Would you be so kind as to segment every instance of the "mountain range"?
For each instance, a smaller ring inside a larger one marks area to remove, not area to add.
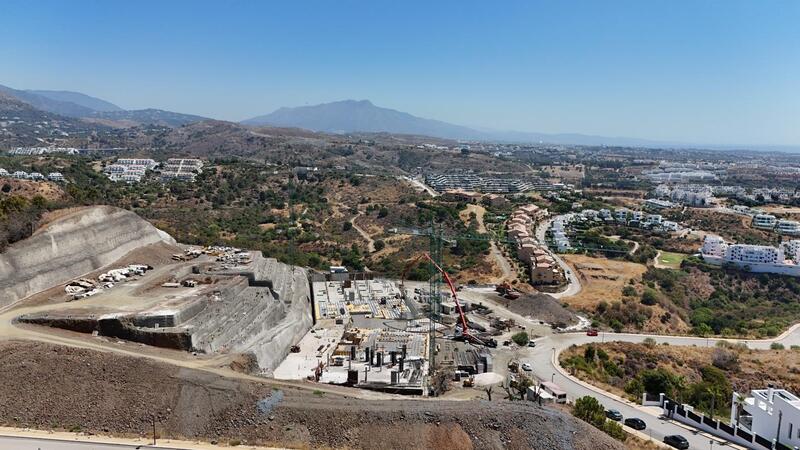
[[[242,121],[242,125],[298,128],[312,131],[332,133],[383,133],[413,135],[459,140],[577,145],[596,145],[661,148],[753,149],[786,152],[797,152],[800,148],[788,146],[701,146],[679,142],[660,141],[623,137],[613,137],[568,133],[558,134],[480,129],[415,116],[408,113],[377,106],[367,100],[344,100],[310,106],[282,107],[271,113]],[[155,109],[126,110],[110,102],[78,92],[46,90],[19,90],[0,85],[0,93],[29,105],[37,110],[70,118],[85,119],[89,121],[116,128],[147,124],[176,127],[210,119],[202,116]]]
[[[578,134],[552,134],[510,131],[482,130],[435,120],[417,117],[407,113],[377,106],[366,100],[345,100],[324,104],[287,108],[281,108],[269,114],[252,118],[241,122],[246,125],[260,126],[264,125],[303,128],[308,130],[335,133],[368,132],[386,132],[396,134],[408,134],[460,140],[474,140],[581,145],[637,146],[649,147],[670,146],[682,146],[673,142],[661,142],[634,138],[597,136]]]
[[[20,90],[0,85],[0,93],[25,103],[38,110],[71,118],[95,119],[112,125],[125,126],[144,124],[154,124],[175,127],[208,119],[200,116],[173,112],[156,109],[126,110],[110,102],[78,92],[68,91],[38,90]]]

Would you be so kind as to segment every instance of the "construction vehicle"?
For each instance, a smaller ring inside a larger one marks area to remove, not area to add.
[[[464,378],[463,383],[463,387],[474,387],[474,376],[470,376],[466,378]]]
[[[448,273],[437,263],[431,257],[428,253],[425,253],[413,259],[406,267],[403,272],[403,277],[401,280],[401,286],[402,286],[409,269],[421,259],[426,259],[441,275],[449,289],[458,313],[458,321],[456,327],[456,338],[465,340],[464,341],[486,346],[496,347],[497,343],[492,339],[482,339],[470,332],[470,325],[465,315],[464,310],[458,298],[457,290]],[[403,293],[405,290],[401,288]]]
[[[513,288],[511,286],[507,281],[503,281],[502,283],[496,285],[495,290],[497,292],[501,295],[504,295]]]

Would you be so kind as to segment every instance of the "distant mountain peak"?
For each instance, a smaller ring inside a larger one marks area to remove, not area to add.
[[[348,99],[323,104],[294,107],[282,107],[272,113],[243,121],[247,125],[265,125],[300,128],[316,131],[337,133],[358,132],[384,132],[398,134],[422,135],[445,138],[477,138],[483,134],[472,129],[439,121],[417,117],[407,113],[376,106],[369,100],[358,100]]]

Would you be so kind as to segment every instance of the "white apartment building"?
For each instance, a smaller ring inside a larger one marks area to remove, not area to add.
[[[747,264],[757,263],[768,264],[776,264],[784,260],[783,250],[775,247],[767,246],[740,244],[729,245],[725,257],[726,261]]]
[[[64,175],[59,172],[52,172],[48,174],[47,178],[51,181],[57,182],[64,181]]]
[[[779,442],[790,447],[800,447],[800,398],[786,390],[769,387],[768,389],[751,390],[750,396],[743,398],[742,411],[738,410],[739,399],[744,397],[734,392],[731,410],[731,423],[737,423],[740,427],[745,428],[766,439]]]
[[[800,222],[791,220],[782,219],[778,220],[775,226],[775,231],[781,234],[791,236],[800,235]]]
[[[627,222],[628,216],[630,212],[627,208],[623,208],[615,210],[615,217],[618,222]]]
[[[773,229],[778,221],[775,216],[768,214],[757,214],[753,219],[752,226],[756,228],[769,229]]]
[[[680,229],[680,225],[676,222],[672,221],[662,221],[660,224],[662,228],[666,231],[677,231]]]
[[[152,159],[143,159],[125,158],[117,159],[116,164],[127,166],[144,166],[147,170],[151,170],[156,167],[158,163]]]
[[[791,240],[782,243],[782,245],[786,259],[792,259],[795,264],[800,264],[800,240]]]
[[[0,168],[0,177],[5,177],[9,176],[9,172],[6,169]]]
[[[646,223],[653,225],[655,224],[659,224],[663,221],[663,217],[661,215],[655,214],[648,214],[646,218]]]
[[[779,247],[726,243],[720,236],[707,235],[701,248],[701,255],[706,262],[718,265],[731,264],[752,272],[765,273],[775,273],[793,276],[800,276],[800,267],[797,263],[800,249],[800,239],[784,243]]]

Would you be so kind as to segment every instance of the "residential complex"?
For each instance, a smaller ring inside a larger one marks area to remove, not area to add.
[[[158,163],[151,159],[141,159],[119,158],[115,163],[105,167],[104,171],[110,180],[115,182],[120,181],[128,183],[138,183],[145,175],[147,170],[151,170],[156,167]]]
[[[706,186],[687,185],[683,186],[671,186],[664,184],[655,187],[654,196],[667,199],[673,202],[695,207],[707,207],[714,206],[712,191],[710,187]]]
[[[752,226],[756,228],[767,229],[773,229],[778,221],[775,216],[768,214],[758,214],[753,217]]]
[[[742,244],[733,244],[725,242],[721,237],[713,235],[706,235],[700,254],[706,262],[719,265],[726,264],[732,264],[745,270],[753,272],[774,273],[796,276],[800,276],[800,251],[800,240],[793,240],[784,242],[778,247]]]
[[[507,223],[507,234],[517,245],[517,257],[530,268],[531,282],[535,285],[548,285],[559,284],[564,281],[564,273],[549,252],[547,248],[531,236],[531,232],[536,223],[548,214],[547,210],[542,209],[535,205],[531,204],[519,208],[513,212]]]
[[[64,175],[59,172],[51,172],[46,176],[38,172],[15,171],[11,173],[7,170],[3,168],[0,168],[0,177],[12,177],[10,178],[38,181],[47,180],[57,182],[65,181]]]
[[[786,219],[778,219],[773,215],[760,213],[753,216],[752,225],[755,228],[769,230],[773,230],[778,233],[783,235],[794,236],[800,235],[800,222]]]
[[[193,182],[198,174],[202,172],[203,162],[198,159],[182,159],[174,158],[167,160],[162,169],[161,176],[162,181],[166,181],[174,179]]]
[[[453,190],[474,191],[484,193],[515,193],[526,192],[534,189],[533,185],[529,182],[511,178],[505,178],[483,177],[471,172],[453,172],[451,173],[430,173],[425,176],[426,183],[439,192]]]
[[[29,156],[43,155],[53,153],[61,153],[73,155],[79,154],[80,150],[76,148],[58,147],[18,147],[7,152],[11,155]]]

